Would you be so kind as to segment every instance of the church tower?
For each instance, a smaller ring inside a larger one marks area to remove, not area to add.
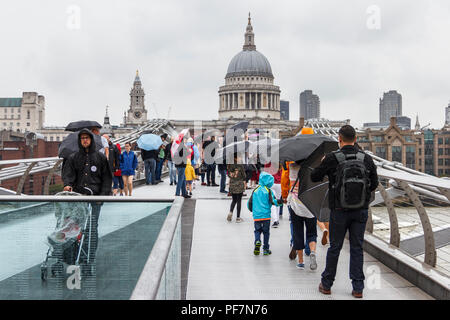
[[[127,112],[127,116],[125,122],[125,126],[139,126],[145,124],[147,121],[147,111],[145,108],[144,99],[145,95],[139,75],[138,71],[136,71],[136,76],[133,85],[133,87],[130,92],[130,106]]]

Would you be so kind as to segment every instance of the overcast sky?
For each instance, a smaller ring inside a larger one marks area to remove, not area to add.
[[[146,94],[146,106],[151,117],[178,119],[217,119],[219,106],[218,89],[223,83],[229,62],[242,48],[248,12],[251,11],[257,49],[269,59],[275,79],[275,84],[280,86],[282,99],[290,101],[290,120],[297,120],[299,115],[299,93],[307,88],[313,90],[321,99],[321,116],[333,120],[349,119],[358,127],[364,122],[377,122],[379,118],[378,99],[388,90],[397,90],[403,95],[403,115],[411,117],[413,127],[418,113],[421,125],[431,123],[433,128],[441,128],[445,121],[445,108],[450,100],[450,1],[446,0],[307,0],[237,0],[164,0],[90,1],[72,0],[6,1],[0,1],[0,97],[20,97],[23,91],[35,91],[46,97],[46,124],[63,126],[71,121],[90,118],[102,123],[106,105],[110,106],[111,124],[120,124],[125,110],[130,106],[129,94],[137,68]]]

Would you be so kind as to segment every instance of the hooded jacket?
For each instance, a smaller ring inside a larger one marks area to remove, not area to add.
[[[254,221],[271,220],[271,210],[272,204],[270,201],[269,191],[272,195],[272,198],[274,205],[279,206],[282,204],[278,202],[274,193],[270,188],[274,185],[274,177],[266,172],[261,172],[259,179],[259,184],[257,188],[253,191],[252,198],[252,209],[253,217]],[[247,206],[249,209],[249,205],[247,201]]]
[[[86,188],[92,189],[93,195],[109,195],[111,191],[112,179],[112,175],[107,158],[102,154],[100,152],[96,151],[93,133],[87,129],[81,129],[78,136],[79,151],[71,154],[65,163],[62,178],[65,186],[71,186],[74,192],[88,195],[92,194]],[[91,143],[87,151],[81,144],[80,136],[84,133],[88,134],[91,138]]]
[[[137,157],[134,152],[130,150],[130,152],[124,151],[122,152],[120,160],[120,167],[122,174],[122,176],[130,176],[135,174],[135,171],[137,167],[138,162]]]

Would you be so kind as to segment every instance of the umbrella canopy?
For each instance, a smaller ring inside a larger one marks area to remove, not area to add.
[[[173,142],[171,148],[171,156],[174,157],[177,150],[185,136],[187,137],[189,134],[189,129],[183,129],[178,135]]]
[[[328,206],[328,181],[327,177],[323,182],[311,182],[311,174],[314,168],[318,167],[320,164],[324,155],[333,151],[338,150],[338,143],[335,141],[324,141],[301,163],[301,167],[299,173],[299,195],[298,197],[313,214],[313,215],[317,217],[319,221],[325,222],[329,221],[330,210]]]
[[[79,151],[79,147],[78,138],[79,131],[71,133],[69,135],[64,138],[59,147],[58,152],[58,157],[67,159],[71,154]],[[103,146],[102,141],[100,136],[93,134],[95,146],[96,146],[96,151],[98,151],[103,148]]]
[[[278,150],[280,162],[285,168],[285,161],[301,161],[307,159],[321,144],[325,142],[329,143],[337,149],[338,147],[338,143],[330,137],[323,135],[313,134],[315,135],[300,135],[285,139],[281,140],[278,145]]]
[[[214,136],[218,136],[222,135],[222,132],[220,130],[216,129],[209,129],[211,130],[207,130],[203,133],[194,138],[194,144],[201,143],[204,141],[206,141],[209,137]]]
[[[217,151],[214,158],[217,163],[225,163],[227,158],[233,160],[233,154],[238,153],[249,152],[252,148],[254,143],[250,141],[246,140],[244,141],[240,141],[229,144],[217,150]]]
[[[137,143],[138,147],[144,150],[150,151],[151,150],[158,150],[163,143],[161,137],[157,135],[153,134],[143,134],[145,135],[141,135],[137,141]]]
[[[230,127],[230,129],[238,130],[239,129],[243,130],[245,132],[248,128],[249,122],[247,121],[241,121]]]
[[[102,128],[102,124],[101,126],[97,121],[85,120],[81,120],[79,121],[71,122],[66,126],[65,131],[70,131],[75,132],[80,130],[84,128],[89,128],[87,129],[94,127]]]

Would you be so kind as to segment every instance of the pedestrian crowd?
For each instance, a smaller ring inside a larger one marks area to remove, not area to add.
[[[364,283],[363,262],[363,245],[365,228],[368,217],[368,209],[372,193],[378,187],[378,179],[373,159],[356,146],[356,133],[353,127],[346,125],[339,130],[339,150],[325,154],[316,168],[302,168],[302,161],[262,164],[258,156],[251,161],[242,158],[238,153],[234,153],[232,163],[216,161],[220,145],[213,136],[202,143],[196,143],[193,139],[182,136],[170,137],[165,134],[160,137],[162,143],[155,149],[148,150],[140,148],[139,152],[145,168],[145,183],[150,186],[162,183],[161,175],[164,167],[168,168],[169,184],[174,187],[175,195],[191,198],[197,186],[220,187],[219,192],[228,195],[232,200],[225,219],[230,222],[242,223],[242,199],[250,189],[247,209],[252,213],[254,232],[254,245],[253,254],[259,256],[261,251],[265,256],[272,254],[269,241],[271,228],[277,228],[284,213],[289,215],[290,244],[289,259],[296,260],[297,269],[305,269],[305,256],[309,258],[309,269],[317,270],[317,227],[322,231],[321,245],[329,245],[319,288],[320,293],[330,294],[336,275],[338,261],[347,230],[349,234],[350,254],[350,277],[353,288],[353,296],[359,298],[363,296]],[[122,196],[131,196],[133,191],[133,180],[139,162],[137,153],[129,142],[125,143],[123,152],[120,145],[112,143],[108,135],[102,135],[102,148],[98,151],[94,150],[93,136],[99,131],[83,129],[79,134],[80,151],[70,156],[64,165],[63,172],[64,190],[78,192],[82,194],[107,195]],[[328,195],[329,221],[320,221],[299,198],[299,190],[302,183],[300,173],[307,169],[313,170],[308,177],[313,182],[319,182],[328,177]],[[100,205],[95,210],[96,216],[94,220],[95,238]],[[315,134],[311,128],[303,128],[301,134]],[[221,179],[216,184],[216,167]]]

